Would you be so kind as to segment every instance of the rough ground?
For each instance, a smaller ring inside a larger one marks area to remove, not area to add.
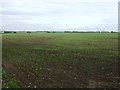
[[[67,34],[34,34],[17,34],[9,35],[11,34],[7,34],[3,35],[3,71],[5,71],[7,76],[7,78],[3,78],[3,83],[4,87],[15,87],[18,85],[19,87],[28,88],[32,87],[35,88],[44,88],[46,87],[51,88],[49,87],[55,88],[59,87],[60,88],[108,88],[114,87],[113,88],[119,87],[119,81],[120,79],[117,74],[118,74],[118,45],[117,40],[118,42],[117,34],[104,34],[100,35],[90,34],[71,34],[73,35]],[[11,81],[12,81],[17,84],[5,84]]]

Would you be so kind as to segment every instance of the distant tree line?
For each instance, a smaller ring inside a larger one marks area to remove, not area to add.
[[[62,32],[58,31],[37,31],[34,33],[44,33],[42,32],[47,33],[117,33],[119,32],[112,31],[108,32],[110,31],[60,31]],[[14,31],[4,31],[4,33],[18,33],[20,32]],[[24,31],[24,33],[32,33],[32,31]]]
[[[118,32],[110,31],[112,32],[104,31],[64,31],[64,33],[116,33]]]
[[[4,33],[17,33],[14,31],[4,31]]]

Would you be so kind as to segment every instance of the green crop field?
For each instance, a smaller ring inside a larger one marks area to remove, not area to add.
[[[117,75],[118,73],[118,33],[18,33],[14,34],[2,34],[3,45],[2,46],[3,74],[3,88],[46,88],[44,87],[51,88],[103,88],[108,88],[113,87],[115,88],[119,86],[120,82],[118,82],[119,78]]]

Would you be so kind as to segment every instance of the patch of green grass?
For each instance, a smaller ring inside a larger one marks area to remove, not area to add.
[[[8,82],[2,85],[4,86],[1,88],[20,88],[20,86],[16,83],[12,81],[10,81]]]
[[[59,50],[56,48],[33,48],[36,50]]]
[[[3,78],[2,88],[20,88],[20,87],[15,81],[11,79],[7,73],[3,70],[2,73],[3,71],[2,80]]]

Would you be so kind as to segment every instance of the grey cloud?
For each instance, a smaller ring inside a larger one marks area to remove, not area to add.
[[[12,3],[3,3],[3,6],[4,10],[2,11],[2,15],[3,15],[7,18],[4,18],[4,22],[7,23],[7,19],[9,20],[11,21],[10,24],[4,24],[4,28],[9,29],[17,29],[19,25],[20,26],[22,26],[18,28],[21,29],[42,29],[46,28],[50,29],[50,25],[49,27],[47,24],[51,22],[53,25],[58,24],[63,25],[70,24],[69,18],[74,20],[73,24],[71,21],[71,24],[75,25],[77,21],[77,25],[79,25],[83,22],[79,20],[82,18],[83,18],[83,20],[87,18],[94,18],[98,20],[95,20],[100,22],[93,22],[99,24],[99,23],[104,27],[106,28],[107,27],[103,25],[110,25],[117,24],[116,19],[117,21],[117,7],[115,3],[101,2],[103,3],[93,2],[89,3],[85,2],[78,3],[60,2],[55,1],[53,2],[48,2],[44,3],[38,2],[30,3],[28,2],[27,4],[23,3],[23,6],[18,6],[11,2]],[[32,20],[39,23],[33,25],[32,23],[30,24],[26,23]],[[8,16],[15,16],[13,17],[9,17],[9,19],[8,18]],[[95,27],[96,27],[96,24],[92,25]],[[45,25],[41,25],[41,23],[45,24]],[[18,18],[21,17],[24,16],[23,18]],[[27,18],[28,17],[30,18]],[[18,24],[15,24],[16,23]]]
[[[16,11],[2,11],[2,14],[5,15],[30,15],[28,16],[33,15],[35,16],[36,15],[45,15],[45,13],[36,12],[38,13],[34,12],[28,12]]]

